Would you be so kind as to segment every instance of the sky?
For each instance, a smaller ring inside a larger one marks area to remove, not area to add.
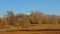
[[[12,10],[15,14],[20,13],[31,13],[29,12],[37,10],[42,12],[46,14],[55,14],[60,15],[60,0],[0,0],[0,14],[4,14],[4,15],[8,13],[6,12]]]

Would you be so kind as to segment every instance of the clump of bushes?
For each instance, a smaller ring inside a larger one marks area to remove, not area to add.
[[[47,15],[39,11],[34,11],[29,14],[30,15],[26,14],[15,14],[11,11],[9,11],[7,16],[3,18],[0,18],[0,28],[8,28],[12,26],[16,27],[20,26],[18,27],[22,26],[26,27],[32,24],[32,25],[37,24],[37,25],[44,24],[59,24],[60,22],[60,16],[56,15]]]

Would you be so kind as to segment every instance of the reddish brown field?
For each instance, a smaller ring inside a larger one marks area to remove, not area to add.
[[[38,26],[40,25],[33,27],[34,26],[30,26],[30,27],[26,29],[33,29],[31,30],[36,29],[59,29],[59,32],[58,30],[52,31],[54,30],[46,31],[6,31],[2,32],[4,31],[0,32],[0,34],[60,34],[60,24],[56,25],[58,24],[52,25],[53,24],[47,25],[49,24],[43,25],[45,24],[42,25]]]
[[[34,32],[28,31],[30,32],[22,31],[15,31],[11,32],[0,32],[0,34],[60,34],[60,31],[32,31]]]

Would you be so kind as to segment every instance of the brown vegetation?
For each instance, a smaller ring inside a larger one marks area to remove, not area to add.
[[[19,14],[15,15],[12,11],[9,11],[8,14],[9,15],[3,18],[0,18],[0,29],[9,28],[13,28],[14,27],[21,28],[19,27],[23,28],[21,27],[26,28],[28,28],[26,27],[33,25],[37,25],[35,26],[42,24],[60,24],[60,16],[54,15],[46,15],[41,12],[35,11],[36,12],[32,12],[28,15],[29,14]]]

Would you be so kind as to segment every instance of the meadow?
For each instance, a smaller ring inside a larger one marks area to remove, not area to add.
[[[28,14],[15,14],[11,11],[9,11],[8,13],[7,11],[7,16],[3,17],[5,18],[0,18],[0,34],[60,34],[60,16],[59,15],[55,15],[51,14],[53,15],[48,15],[43,13],[39,11],[34,11]]]

